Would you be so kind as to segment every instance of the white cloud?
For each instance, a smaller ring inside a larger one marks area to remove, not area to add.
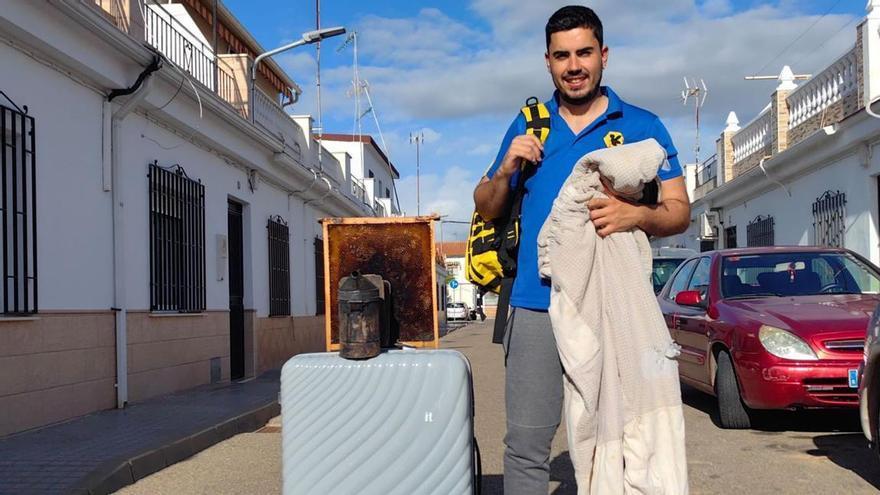
[[[703,115],[706,137],[721,129],[728,111],[736,110],[745,122],[767,103],[775,84],[743,81],[742,77],[758,70],[767,62],[766,73],[778,73],[783,64],[792,64],[796,72],[819,71],[855,42],[855,28],[838,30],[853,18],[846,15],[829,15],[813,26],[801,40],[776,60],[769,60],[819,18],[768,5],[733,14],[721,15],[730,4],[712,0],[699,7],[691,0],[613,2],[602,0],[594,3],[598,14],[606,16],[606,39],[611,51],[605,78],[625,99],[659,114],[665,120],[692,115],[692,110],[681,106],[682,76],[704,78],[711,89]],[[452,26],[445,42],[438,39],[438,32],[423,27],[427,41],[421,42],[411,28],[404,29],[399,44],[387,38],[376,58],[362,70],[371,80],[375,101],[394,103],[391,107],[383,105],[384,118],[391,122],[468,119],[478,116],[492,116],[506,120],[513,117],[526,96],[548,97],[552,89],[544,64],[543,20],[565,1],[521,3],[517,0],[475,0],[471,9],[488,20],[493,29],[488,43],[481,40],[469,49],[461,47],[460,37],[469,29],[434,11],[409,20],[370,19],[380,26],[395,25],[420,26],[434,18],[443,26]],[[428,45],[436,47],[437,57],[422,57]],[[389,61],[406,59],[407,63],[400,68]]]
[[[445,169],[439,174],[435,173],[421,174],[418,180],[414,174],[403,177],[396,183],[401,207],[408,215],[415,215],[417,211],[417,204],[421,205],[420,211],[422,215],[433,213],[447,215],[446,220],[461,221],[469,221],[473,212],[473,205],[472,194],[479,178],[479,173],[457,165]],[[467,233],[467,226],[460,224],[444,224],[444,240],[464,240]],[[420,200],[417,202],[417,182],[419,182]]]
[[[732,6],[729,0],[707,0],[702,4],[701,9],[702,13],[711,17],[729,14],[732,10]]]
[[[358,29],[361,53],[383,64],[392,64],[398,67],[421,66],[426,59],[437,63],[458,62],[463,53],[470,51],[466,44],[491,42],[487,35],[450,18],[436,8],[425,8],[414,18],[407,19],[395,18],[387,18],[370,15],[360,20]]]
[[[483,143],[476,146],[467,151],[467,155],[478,156],[493,156],[496,151],[497,146],[492,144],[487,143]]]
[[[430,128],[426,127],[420,130],[421,135],[424,137],[424,143],[430,144],[440,141],[442,135],[436,131]]]

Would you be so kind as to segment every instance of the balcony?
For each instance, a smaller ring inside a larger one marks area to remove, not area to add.
[[[261,127],[267,132],[282,141],[303,136],[303,131],[285,111],[281,107],[277,100],[272,98],[259,89],[254,92],[254,123]],[[301,153],[301,147],[297,140],[293,146]]]
[[[738,132],[732,139],[734,154],[734,176],[738,176],[759,164],[762,158],[770,154],[771,146],[770,124],[772,116],[769,105],[762,113]]]
[[[111,23],[138,41],[154,48],[167,60],[166,71],[176,79],[185,73],[189,80],[181,82],[181,90],[188,92],[190,81],[203,100],[207,93],[213,93],[232,108],[238,116],[281,143],[274,154],[273,162],[279,166],[320,170],[334,189],[352,192],[346,194],[363,214],[368,214],[376,208],[369,187],[362,181],[351,177],[351,187],[341,164],[333,157],[319,154],[319,145],[312,140],[310,126],[301,127],[285,110],[285,106],[294,100],[294,92],[300,91],[296,84],[270,59],[263,60],[256,70],[256,78],[251,88],[251,74],[254,58],[263,50],[219,1],[216,5],[216,16],[210,0],[175,0],[160,3],[156,0],[86,0]],[[384,204],[380,207],[387,211],[390,205]]]
[[[126,32],[130,31],[128,11],[130,3],[130,0],[93,0],[93,1],[107,17],[110,21],[120,29]]]
[[[799,86],[795,85],[795,76],[787,65],[779,75],[779,85],[770,102],[756,118],[730,138],[730,145],[722,143],[722,147],[732,151],[732,167],[729,161],[731,157],[725,153],[725,164],[722,168],[733,175],[724,177],[725,181],[732,180],[758,165],[762,159],[776,155],[801,142],[821,129],[841,122],[864,108],[860,89],[865,86],[864,74],[868,73],[860,40],[855,45],[821,71]],[[720,142],[727,138],[723,134]]]
[[[858,97],[860,56],[855,46],[835,62],[791,93],[787,98],[789,113],[788,141],[790,146],[802,140],[817,130],[829,125],[837,123],[860,109],[861,105]]]
[[[356,199],[360,201],[361,203],[366,204],[366,189],[362,181],[356,177],[352,176],[351,179],[351,188],[352,196]]]
[[[693,200],[699,199],[716,187],[718,162],[717,155],[714,155],[699,165],[696,171],[696,179],[695,183],[694,196]]]
[[[177,18],[182,13],[187,13],[182,5],[174,4],[168,6],[171,10],[158,4],[148,4],[144,10],[145,28],[145,41],[155,48],[176,65],[207,89],[217,94],[240,114],[246,116],[245,96],[247,83],[241,84],[234,76],[234,68],[221,58],[217,57],[200,32],[189,29]]]

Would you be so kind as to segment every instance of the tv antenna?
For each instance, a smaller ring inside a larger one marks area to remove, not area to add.
[[[343,51],[349,46],[353,46],[353,73],[352,86],[346,93],[348,97],[354,97],[355,101],[355,109],[353,131],[358,136],[358,140],[362,139],[363,132],[361,120],[369,114],[372,115],[381,141],[382,147],[390,163],[391,159],[391,153],[384,138],[375,107],[370,94],[369,83],[366,79],[361,79],[359,68],[358,45],[358,35],[357,31],[353,30],[348,35],[344,41],[337,49],[337,54]],[[399,200],[396,189],[396,183],[392,179],[392,187],[394,190],[394,198],[398,211],[400,211]],[[366,110],[361,111],[361,94],[366,96],[367,102],[369,106]]]
[[[682,100],[684,105],[688,105],[690,99],[693,98],[695,110],[695,134],[694,161],[696,166],[699,167],[699,155],[701,147],[700,142],[700,111],[706,100],[708,93],[708,89],[704,80],[701,78],[698,85],[696,78],[692,78],[689,82],[687,77],[684,77],[685,88],[681,93]]]
[[[359,139],[362,135],[362,127],[360,122],[362,117],[360,101],[360,96],[363,91],[363,85],[360,77],[358,52],[357,31],[351,31],[336,52],[341,52],[349,46],[353,46],[353,73],[352,86],[347,93],[347,96],[354,97],[355,101],[354,126],[353,132]]]

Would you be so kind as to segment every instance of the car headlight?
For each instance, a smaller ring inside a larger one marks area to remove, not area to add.
[[[781,358],[793,360],[818,360],[817,355],[805,341],[789,332],[778,328],[766,325],[761,325],[759,332],[759,339],[764,348],[771,354]]]

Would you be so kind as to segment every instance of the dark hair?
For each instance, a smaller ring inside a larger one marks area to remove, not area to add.
[[[558,9],[549,19],[545,27],[547,49],[549,47],[551,35],[556,32],[567,31],[578,28],[586,28],[591,30],[599,43],[600,47],[604,46],[603,37],[603,29],[601,21],[594,11],[588,7],[580,6],[568,6]]]

